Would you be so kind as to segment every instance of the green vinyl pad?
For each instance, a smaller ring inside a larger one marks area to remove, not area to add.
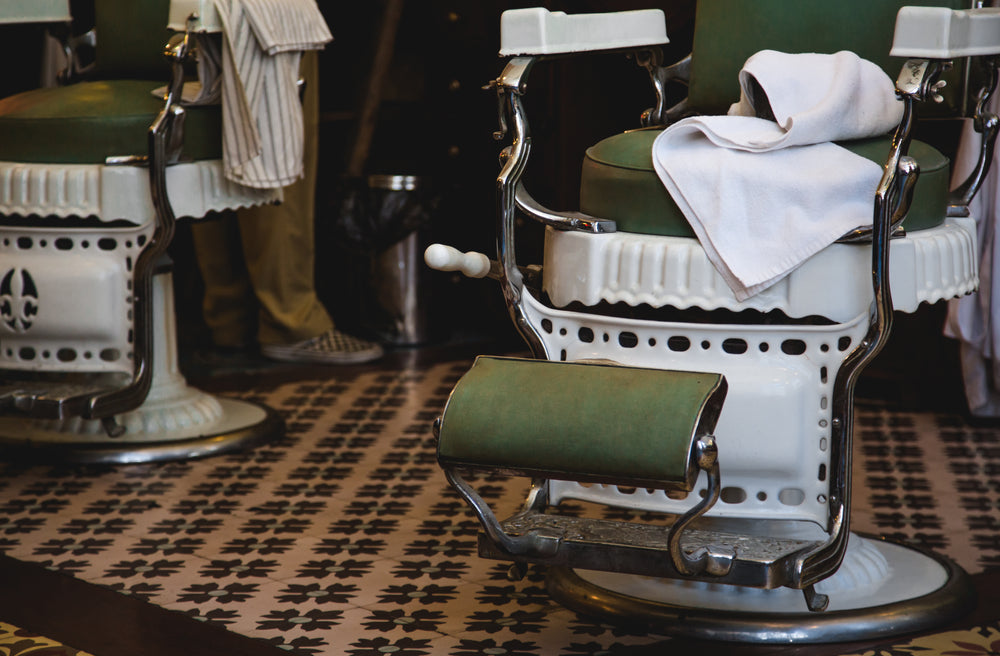
[[[937,6],[953,9],[968,9],[973,3],[969,0],[699,0],[696,10],[689,101],[692,110],[705,114],[724,114],[740,97],[738,73],[749,56],[764,49],[790,53],[832,53],[847,49],[880,66],[892,81],[897,79],[905,59],[889,56],[899,7],[904,5]],[[950,83],[942,90],[944,103],[924,103],[917,112],[927,115],[949,115],[961,107],[965,62],[960,60],[944,78]]]
[[[713,431],[727,388],[722,375],[626,367],[609,364],[561,362],[480,356],[455,387],[445,409],[439,430],[438,457],[441,465],[506,470],[518,474],[568,480],[604,482],[663,489],[688,489],[693,483],[690,456],[694,440]]]
[[[687,221],[655,172],[652,160],[652,144],[663,128],[649,128],[629,131],[604,139],[587,150],[582,169],[580,200],[580,211],[599,218],[614,220],[620,232],[686,237],[695,236]],[[947,157],[928,144],[914,140],[908,153],[918,161],[920,171],[909,213],[902,224],[907,230],[914,231],[941,225],[946,215],[950,177],[950,163]],[[891,137],[878,138],[838,143],[843,147],[880,165],[884,165],[889,153]],[[872,193],[873,212],[875,189]]]
[[[148,154],[147,131],[165,102],[152,94],[154,90],[165,85],[166,81],[113,80],[85,82],[61,87],[37,89],[17,94],[0,100],[0,161],[89,164],[102,163],[110,156]],[[221,158],[221,110],[216,106],[188,108],[184,126],[184,158],[196,160]]]

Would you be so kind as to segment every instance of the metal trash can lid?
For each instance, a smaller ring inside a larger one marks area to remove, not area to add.
[[[412,191],[420,186],[422,180],[421,176],[407,175],[376,174],[368,176],[368,184],[369,188],[378,189],[397,190]]]

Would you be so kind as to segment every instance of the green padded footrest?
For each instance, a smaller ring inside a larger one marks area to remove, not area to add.
[[[666,489],[691,489],[698,471],[691,461],[692,443],[713,431],[728,387],[723,375],[625,367],[611,364],[561,362],[480,356],[455,387],[441,419],[437,457],[443,466],[507,471],[520,475]]]

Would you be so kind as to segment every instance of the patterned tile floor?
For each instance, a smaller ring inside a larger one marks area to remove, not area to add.
[[[323,376],[263,384],[232,393],[266,403],[283,413],[289,430],[283,439],[248,452],[196,461],[147,465],[64,467],[0,464],[0,553],[35,563],[272,644],[294,654],[345,654],[562,655],[612,653],[663,643],[666,635],[624,630],[576,615],[550,601],[538,571],[516,584],[505,580],[505,566],[474,557],[477,523],[447,485],[436,466],[430,424],[442,408],[451,387],[472,361],[462,360],[389,368],[322,371]],[[958,416],[896,412],[879,403],[863,403],[858,414],[859,457],[856,464],[855,526],[863,531],[916,540],[954,558],[972,574],[1000,564],[1000,430],[968,428]],[[516,509],[525,490],[522,481],[479,480],[484,496],[502,512]],[[996,653],[997,626],[978,630],[980,649],[961,653]]]
[[[53,639],[26,630],[5,622],[0,622],[0,654],[7,656],[94,656],[87,653],[65,645]]]

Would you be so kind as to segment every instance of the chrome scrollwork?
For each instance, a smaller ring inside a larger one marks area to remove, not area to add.
[[[699,469],[707,472],[708,488],[706,496],[673,524],[668,535],[668,549],[675,568],[681,575],[690,577],[705,574],[712,576],[725,576],[730,572],[736,555],[735,550],[730,547],[713,545],[699,547],[690,555],[681,548],[681,539],[685,529],[695,520],[709,510],[717,501],[721,492],[721,479],[718,458],[718,449],[714,436],[705,436],[695,444],[693,459]]]
[[[597,234],[612,233],[618,229],[614,220],[601,219],[579,212],[560,212],[547,209],[538,203],[527,191],[522,184],[518,184],[515,191],[515,201],[517,208],[532,219],[560,230],[574,230]]]
[[[889,247],[893,228],[892,223],[906,199],[918,174],[916,163],[906,155],[912,135],[915,104],[937,91],[936,82],[947,62],[910,61],[905,64],[896,92],[903,103],[903,115],[892,139],[890,151],[875,197],[871,242],[873,299],[868,331],[857,347],[848,354],[835,379],[832,405],[828,540],[799,557],[794,564],[795,587],[806,590],[807,605],[816,611],[826,606],[823,597],[810,592],[809,587],[830,575],[839,567],[846,551],[850,524],[851,467],[853,442],[854,388],[861,372],[883,348],[892,329],[893,313],[889,276]]]
[[[179,156],[183,138],[182,129],[185,111],[180,105],[184,76],[184,65],[191,53],[192,31],[196,15],[188,19],[187,33],[171,40],[166,47],[164,54],[171,63],[172,77],[168,87],[164,106],[147,132],[149,174],[153,204],[155,209],[155,229],[147,245],[138,257],[135,266],[133,303],[134,311],[134,365],[132,382],[125,387],[97,395],[89,400],[84,416],[88,418],[101,419],[110,438],[121,436],[126,429],[115,421],[114,415],[138,406],[147,396],[152,380],[153,335],[152,318],[152,276],[173,237],[176,219],[167,194],[166,181],[166,166]]]
[[[690,54],[683,59],[671,65],[664,66],[662,50],[658,48],[643,49],[636,53],[636,63],[646,69],[650,77],[656,97],[656,105],[652,108],[645,110],[641,116],[641,123],[643,127],[667,125],[684,115],[688,107],[686,99],[671,108],[666,108],[666,88],[669,83],[675,82],[686,85],[690,82],[692,58]]]
[[[501,287],[509,313],[516,328],[531,350],[533,357],[542,359],[546,357],[544,345],[536,330],[528,320],[522,306],[522,295],[524,291],[524,280],[517,263],[515,249],[515,229],[516,191],[521,177],[526,167],[531,147],[531,139],[525,110],[521,99],[527,88],[526,78],[537,59],[533,57],[516,57],[509,62],[500,76],[491,86],[495,88],[498,98],[500,129],[494,136],[499,140],[510,136],[512,142],[503,150],[501,170],[496,180],[497,206],[497,250]]]
[[[968,177],[951,192],[948,210],[948,216],[969,216],[968,206],[985,181],[986,174],[992,161],[997,137],[1000,132],[1000,118],[986,108],[997,86],[997,73],[1000,62],[995,56],[982,60],[986,70],[985,83],[977,94],[976,108],[972,118],[974,130],[982,135],[980,149],[975,167]]]

